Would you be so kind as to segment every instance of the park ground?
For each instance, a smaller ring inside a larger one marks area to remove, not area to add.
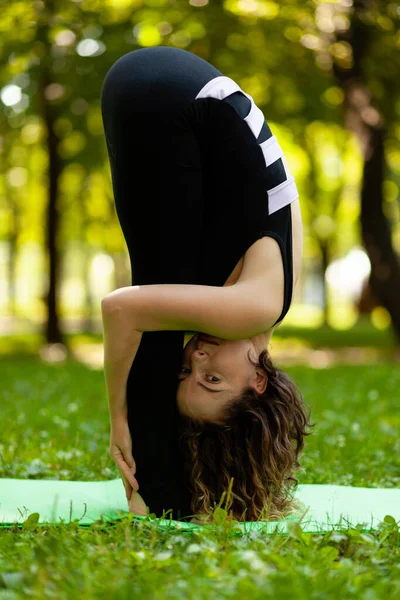
[[[42,527],[29,520],[23,526],[0,530],[0,600],[27,598],[87,599],[170,598],[322,599],[353,598],[358,600],[393,599],[400,597],[400,539],[398,523],[389,515],[371,531],[367,532],[362,524],[323,534],[305,533],[300,526],[291,528],[289,535],[270,535],[254,532],[241,536],[232,534],[229,523],[210,526],[202,531],[188,533],[165,531],[154,522],[137,522],[128,515],[113,525],[98,521],[86,529],[74,522]],[[400,487],[400,413],[399,409],[400,361],[389,334],[362,327],[354,334],[329,330],[303,331],[284,328],[274,342],[276,361],[287,370],[301,390],[316,427],[306,441],[297,476],[300,483],[333,484],[372,487]],[[62,360],[56,350],[43,349],[38,353],[37,338],[0,338],[1,404],[0,477],[88,480],[114,479],[119,475],[108,453],[109,421],[103,374],[99,358],[101,337],[70,335],[69,340],[74,356]]]

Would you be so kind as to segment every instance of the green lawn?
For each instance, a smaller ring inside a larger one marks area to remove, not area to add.
[[[318,328],[286,326],[279,326],[274,334],[274,338],[284,339],[295,338],[301,341],[311,347],[316,348],[370,347],[383,349],[387,348],[391,348],[395,345],[396,339],[392,330],[379,330],[373,327],[368,321],[360,319],[358,323],[350,329],[346,330],[340,330],[332,328],[326,325]]]
[[[388,351],[394,348],[396,339],[391,329],[379,330],[373,327],[369,319],[362,318],[350,329],[344,331],[325,326],[321,327],[291,326],[283,324],[277,328],[273,336],[273,341],[295,343],[305,347],[316,348],[331,348],[366,347],[378,349],[382,351]],[[37,354],[43,342],[43,336],[39,333],[23,334],[0,336],[0,357],[12,354],[23,355]],[[101,333],[93,333],[65,334],[66,343],[72,347],[81,343],[102,343],[103,338]]]
[[[373,533],[362,533],[362,527],[325,534],[304,534],[299,527],[288,536],[269,536],[254,532],[243,537],[232,536],[222,527],[189,534],[165,532],[154,524],[133,522],[129,516],[114,526],[99,522],[85,530],[73,523],[57,526],[0,530],[0,600],[23,598],[118,598],[194,598],[297,598],[350,598],[369,600],[400,597],[400,538],[396,522],[382,522]],[[103,373],[69,360],[66,364],[48,365],[33,357],[3,357],[0,361],[1,392],[0,477],[96,480],[118,478],[118,472],[108,454],[108,415]],[[311,418],[317,424],[312,435],[307,438],[298,476],[300,483],[332,483],[357,486],[396,487],[400,486],[400,414],[399,409],[400,365],[390,362],[371,366],[344,366],[315,370],[303,367],[290,367],[289,372],[302,390],[307,404],[312,407]]]

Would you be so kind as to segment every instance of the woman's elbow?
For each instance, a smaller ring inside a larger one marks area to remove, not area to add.
[[[102,298],[101,303],[101,310],[103,317],[114,313],[121,310],[122,306],[121,297],[120,290],[116,289],[108,294]]]

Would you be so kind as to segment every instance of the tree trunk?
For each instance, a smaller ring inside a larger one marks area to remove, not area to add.
[[[2,163],[1,173],[4,183],[4,197],[8,206],[10,215],[9,228],[7,233],[8,251],[8,257],[6,273],[6,279],[8,295],[8,308],[11,319],[16,318],[16,264],[18,249],[18,242],[20,230],[20,220],[18,198],[19,200],[18,192],[15,191],[9,183],[5,174],[12,165],[10,155],[12,146],[14,141],[12,136],[8,136],[5,143],[4,154],[4,159]]]
[[[326,272],[330,262],[330,255],[329,240],[319,240],[321,252],[322,283],[323,295],[323,325],[329,325],[329,314],[330,316],[329,303],[326,281]]]
[[[16,317],[16,270],[17,248],[17,236],[15,232],[12,232],[9,237],[9,248],[7,276],[8,278],[8,298],[9,312],[12,317]]]
[[[85,316],[82,322],[82,329],[84,333],[93,333],[95,330],[93,321],[94,309],[94,303],[92,295],[90,277],[90,269],[92,257],[92,252],[91,248],[87,246],[84,250],[85,255],[84,282],[85,295],[84,304],[84,312]]]
[[[345,39],[353,48],[353,65],[347,69],[341,68],[335,61],[333,65],[334,72],[345,94],[344,108],[347,127],[355,133],[359,141],[364,158],[363,177],[361,196],[361,236],[371,263],[370,283],[372,292],[390,314],[397,338],[400,340],[400,269],[398,259],[393,247],[390,227],[383,212],[383,182],[385,171],[385,161],[384,148],[385,130],[381,114],[372,106],[370,94],[364,82],[362,65],[371,36],[371,29],[363,22],[362,15],[372,6],[368,0],[354,0],[354,10],[348,31],[336,36],[339,41]]]
[[[54,116],[52,108],[45,96],[45,89],[51,82],[47,71],[43,71],[40,76],[39,91],[42,101],[43,117],[46,125],[47,133],[47,145],[49,161],[49,166],[48,170],[49,178],[46,230],[46,245],[48,253],[48,273],[49,277],[47,295],[46,293],[47,307],[47,321],[45,331],[45,336],[48,343],[64,343],[63,337],[61,333],[58,310],[58,277],[60,260],[59,253],[57,246],[57,237],[59,220],[59,216],[57,204],[58,190],[58,182],[61,169],[60,161],[57,151],[57,147],[58,139],[54,130]]]
[[[9,199],[10,211],[12,216],[9,235],[9,249],[7,271],[8,286],[9,312],[12,317],[16,317],[16,270],[17,250],[17,246],[19,234],[19,211],[16,202],[15,197],[13,197],[11,189],[7,185],[7,190]]]
[[[390,227],[383,213],[383,193],[384,159],[383,134],[380,130],[371,132],[369,143],[370,147],[370,157],[364,162],[363,185],[361,200],[361,224],[363,241],[371,262],[372,268],[370,278],[371,290],[385,308],[389,311],[397,336],[400,341],[400,270],[399,263],[392,244]]]
[[[52,51],[51,46],[51,28],[54,23],[55,7],[54,0],[49,0],[44,4],[38,6],[37,20],[38,19],[37,39],[43,46],[45,51],[41,57],[38,69],[38,92],[41,113],[45,124],[47,133],[48,169],[48,196],[46,230],[46,246],[48,254],[48,287],[46,295],[47,315],[47,320],[45,328],[45,336],[48,343],[65,343],[61,331],[58,310],[58,279],[60,259],[57,244],[57,239],[59,216],[57,204],[58,198],[58,182],[62,168],[60,159],[57,150],[58,138],[55,132],[54,124],[56,115],[53,107],[46,96],[46,89],[53,82],[51,74]]]

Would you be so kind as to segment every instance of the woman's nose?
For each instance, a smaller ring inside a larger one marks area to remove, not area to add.
[[[199,361],[201,362],[203,360],[207,357],[207,353],[203,350],[197,349],[193,351],[192,355],[192,359],[195,361]]]

